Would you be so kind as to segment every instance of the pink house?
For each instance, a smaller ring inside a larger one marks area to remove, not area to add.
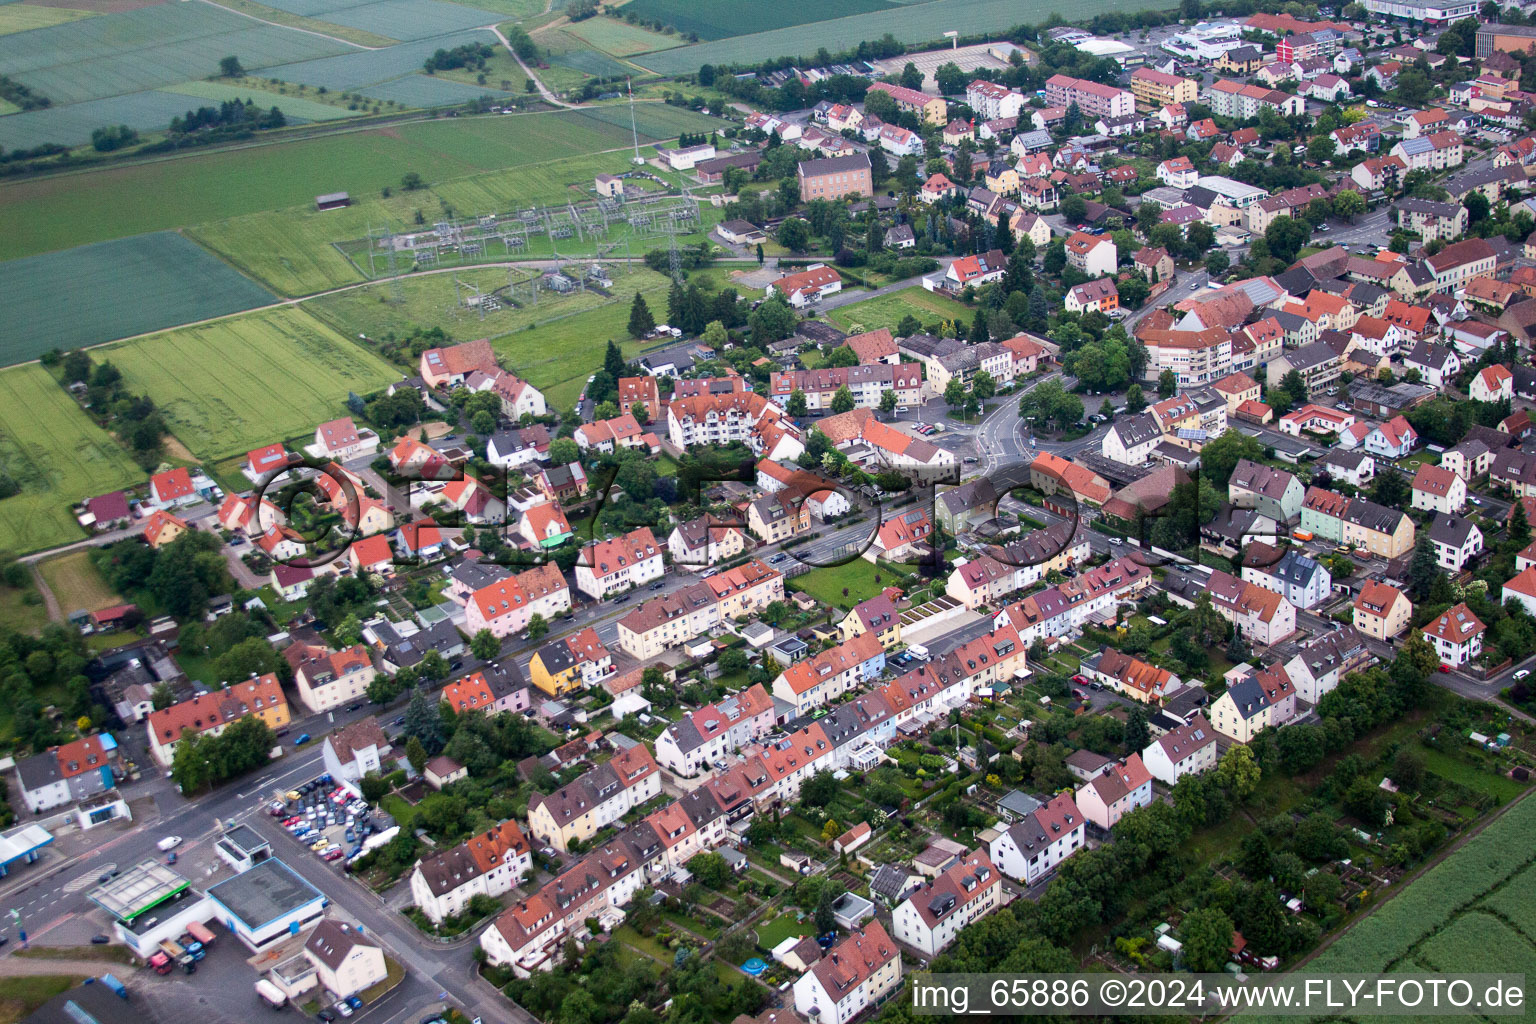
[[[1152,778],[1138,754],[1132,753],[1124,760],[1109,767],[1083,785],[1076,793],[1076,803],[1087,820],[1106,830],[1111,828],[1128,813],[1152,802]]]

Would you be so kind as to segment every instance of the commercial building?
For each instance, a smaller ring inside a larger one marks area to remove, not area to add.
[[[213,903],[216,917],[253,952],[259,952],[299,933],[322,916],[328,901],[321,893],[279,859],[268,858],[246,871],[209,888],[208,897]]]

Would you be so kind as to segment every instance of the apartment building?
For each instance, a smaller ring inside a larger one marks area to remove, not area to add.
[[[801,161],[796,172],[801,202],[808,202],[818,199],[835,200],[854,194],[865,196],[874,195],[869,155],[863,153],[851,155]]]
[[[986,853],[978,848],[898,905],[892,913],[892,930],[896,939],[932,958],[953,942],[961,929],[1001,907],[1001,874],[993,865]]]
[[[301,701],[314,713],[324,713],[351,702],[364,699],[369,684],[377,674],[367,648],[361,644],[339,651],[331,651],[296,641],[282,652],[292,668],[294,681]]]
[[[613,593],[641,586],[662,577],[665,573],[663,549],[656,541],[649,527],[641,527],[622,536],[590,544],[583,548],[575,569],[575,580],[578,591],[600,601]]]
[[[685,449],[698,445],[716,445],[739,441],[745,443],[756,455],[782,461],[793,461],[805,450],[798,429],[784,416],[780,407],[765,397],[749,391],[733,391],[726,393],[713,392],[672,399],[667,408],[667,426],[669,438],[676,447]]]
[[[754,684],[741,692],[686,714],[678,721],[668,726],[655,740],[656,758],[661,765],[678,776],[691,777],[732,752],[761,741],[774,729],[775,709],[773,699],[761,684]]]
[[[816,961],[793,985],[794,1007],[802,1017],[831,1024],[846,1024],[865,1011],[878,1005],[901,986],[901,953],[878,920],[871,920],[860,929],[849,932]]]
[[[723,621],[761,610],[774,601],[784,599],[784,576],[757,558],[666,595],[651,599],[622,617],[617,625],[620,647],[632,657],[642,661],[656,657],[666,650],[698,637]]]
[[[528,821],[530,832],[539,841],[564,852],[573,840],[586,841],[602,828],[617,821],[632,808],[640,806],[661,792],[661,772],[646,746],[640,744],[617,753],[608,761],[592,769],[573,782],[549,794],[535,793],[529,800]]]
[[[1046,102],[1048,106],[1066,108],[1076,104],[1082,113],[1091,117],[1116,117],[1134,114],[1136,98],[1132,92],[1105,84],[1057,74],[1046,81]]]
[[[1135,99],[1146,109],[1155,109],[1170,104],[1192,103],[1198,99],[1198,86],[1195,81],[1144,67],[1131,73],[1130,86]]]
[[[197,735],[217,736],[233,723],[249,716],[258,717],[276,732],[290,722],[290,710],[277,675],[268,673],[242,682],[229,684],[224,689],[196,696],[150,713],[148,721],[148,737],[151,754],[167,769],[171,766],[175,749],[185,732]]]
[[[1139,754],[1135,752],[1091,778],[1076,791],[1076,802],[1086,819],[1107,832],[1127,814],[1150,803],[1152,798],[1152,779]]]
[[[1003,874],[1030,887],[1053,872],[1060,863],[1086,845],[1086,820],[1070,794],[1060,792],[1044,804],[1029,798],[1036,806],[989,843],[989,855],[992,862]]]
[[[879,362],[864,365],[806,370],[777,371],[770,374],[769,395],[780,406],[786,406],[796,391],[804,395],[808,412],[831,411],[836,394],[845,387],[854,401],[854,408],[877,410],[886,391],[894,392],[898,409],[906,409],[920,404],[925,396],[922,368],[916,363],[893,364]]]
[[[417,861],[408,879],[414,904],[435,924],[441,924],[446,918],[463,913],[473,895],[486,895],[494,898],[512,890],[532,868],[530,845],[515,821],[509,820],[456,846]]]

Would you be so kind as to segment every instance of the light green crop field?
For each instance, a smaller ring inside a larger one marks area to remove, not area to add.
[[[253,89],[221,82],[199,81],[172,86],[160,91],[208,101],[249,100],[264,109],[277,105],[287,116],[313,121],[337,120],[356,116],[356,112],[349,110],[342,106],[318,102],[293,95],[260,89]]]
[[[404,173],[416,172],[430,183],[626,147],[630,141],[628,110],[602,109],[418,121],[394,128],[344,131],[322,137],[0,184],[0,259],[9,259],[137,233],[201,224],[259,212],[310,204],[318,194],[347,190],[355,197],[378,195],[383,187],[397,188]],[[719,120],[663,104],[647,104],[638,111],[643,143],[721,127]]]
[[[161,408],[176,437],[201,459],[212,462],[267,443],[310,434],[318,423],[344,415],[348,392],[366,393],[402,376],[400,372],[299,309],[287,307],[159,334],[112,347],[105,354],[123,373],[129,390],[150,395]]]
[[[35,6],[24,3],[0,4],[0,35],[37,29],[94,16],[94,12],[58,7]]]
[[[893,293],[850,304],[828,312],[827,318],[843,330],[852,332],[855,327],[865,331],[887,328],[893,329],[909,313],[925,324],[944,319],[967,321],[971,316],[971,311],[961,303],[927,291],[920,286],[914,286]]]
[[[613,18],[599,16],[568,24],[564,28],[565,32],[585,42],[597,50],[619,57],[624,57],[683,45],[685,41],[680,37],[650,30]]]
[[[71,514],[71,506],[82,499],[144,481],[145,475],[113,438],[96,426],[41,366],[29,365],[0,371],[0,468],[21,487],[21,493],[0,502],[0,549],[18,554],[48,548],[80,539],[84,535]]]

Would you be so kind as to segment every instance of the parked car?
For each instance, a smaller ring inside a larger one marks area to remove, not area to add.
[[[310,734],[306,733],[303,733],[295,740],[293,746],[298,747],[304,745],[311,739]]]
[[[339,859],[345,855],[345,851],[340,847],[335,847],[325,851],[322,855],[322,859],[328,862],[332,862]]]
[[[352,1009],[360,1009],[363,1005],[363,1000],[358,996],[354,995],[346,998],[346,1002]]]
[[[1521,680],[1531,675],[1530,670],[1526,669],[1522,669],[1513,674],[1513,680]]]

